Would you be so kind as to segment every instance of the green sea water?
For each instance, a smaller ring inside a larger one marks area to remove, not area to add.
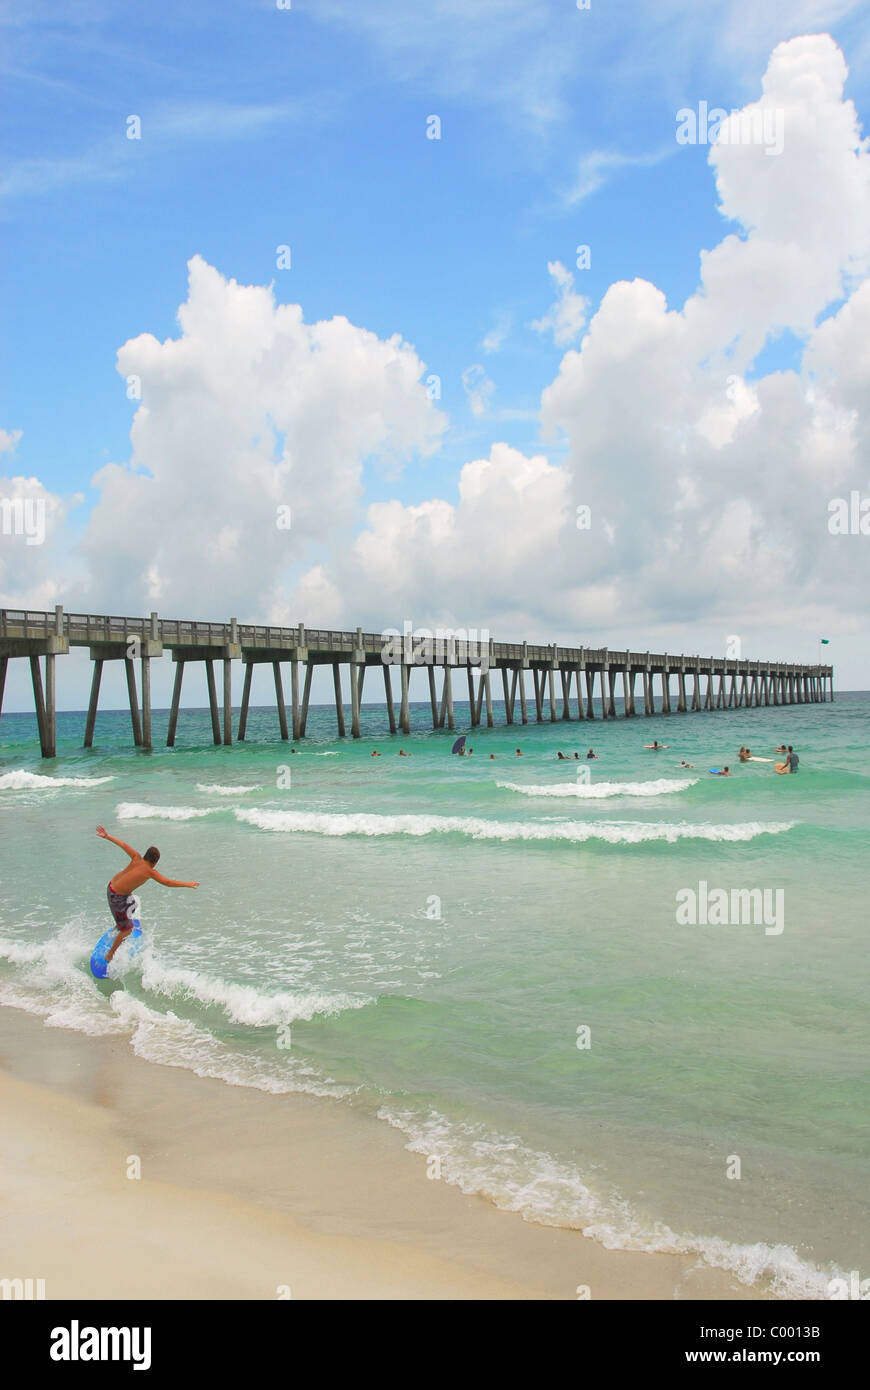
[[[155,713],[153,753],[131,748],[128,715],[100,713],[95,748],[82,751],[83,714],[58,715],[58,759],[44,764],[36,755],[35,720],[6,714],[0,725],[0,1001],[42,1015],[50,1025],[122,1036],[139,1056],[273,1092],[279,1105],[295,1090],[339,1096],[397,1126],[428,1169],[532,1220],[582,1229],[614,1248],[692,1251],[760,1289],[824,1299],[832,1274],[870,1271],[863,1221],[867,1183],[867,849],[870,836],[870,695],[848,693],[825,705],[505,727],[496,704],[496,728],[471,730],[472,757],[450,756],[453,733],[428,729],[428,706],[412,706],[413,733],[390,738],[382,706],[363,707],[361,740],[337,739],[333,711],[315,708],[297,754],[278,739],[274,709],[252,710],[245,744],[213,748],[208,711],[182,710],[178,747],[164,749],[166,713]],[[109,923],[104,888],[124,856],[93,833],[98,822],[140,849],[156,843],[165,875],[200,880],[198,891],[143,889],[144,957],[101,985],[89,975],[88,954]],[[782,741],[800,752],[800,774],[781,778],[766,761],[736,765],[741,743],[767,759]],[[679,904],[727,892],[728,919],[688,922]],[[457,733],[467,729],[467,707],[457,706]],[[670,746],[659,753],[643,748],[656,737]],[[708,775],[729,762],[731,778]]]

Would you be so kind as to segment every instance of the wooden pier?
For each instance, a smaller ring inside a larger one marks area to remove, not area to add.
[[[245,739],[253,668],[256,663],[272,663],[280,739],[305,737],[313,670],[319,664],[332,666],[337,733],[346,736],[345,684],[350,692],[350,735],[358,738],[365,677],[370,668],[381,668],[389,733],[410,732],[409,681],[414,668],[426,667],[433,728],[455,728],[453,681],[465,671],[472,727],[494,725],[492,673],[500,674],[506,724],[616,718],[616,695],[622,695],[624,717],[833,701],[833,666],[591,649],[475,640],[464,634],[369,633],[239,624],[164,619],[153,612],[146,619],[70,614],[59,607],[52,613],[0,609],[0,714],[9,659],[29,659],[42,756],[56,756],[56,656],[68,654],[71,646],[88,646],[94,667],[83,745],[93,744],[103,664],[109,660],[124,661],[133,743],[151,748],[151,659],[171,650],[176,670],[166,745],[175,743],[184,670],[190,662],[205,662],[214,743],[233,743],[232,663],[241,660],[245,676],[236,739]],[[281,671],[282,662],[290,664],[290,726]],[[222,702],[219,706],[214,663],[221,665]],[[394,669],[398,677],[398,712],[391,678]],[[136,661],[141,672],[141,701],[136,682]]]

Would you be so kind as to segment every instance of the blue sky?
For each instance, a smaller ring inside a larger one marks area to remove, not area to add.
[[[587,323],[614,282],[648,280],[676,311],[699,289],[700,255],[747,226],[722,214],[709,148],[676,145],[675,112],[702,100],[729,110],[757,99],[773,48],[797,35],[830,33],[850,67],[844,96],[866,117],[870,52],[866,8],[841,0],[705,7],[682,3],[526,3],[485,0],[473,7],[437,0],[422,12],[396,13],[394,5],[295,0],[291,9],[243,1],[235,5],[20,4],[4,23],[4,299],[0,427],[18,433],[11,474],[32,478],[62,500],[80,494],[55,542],[53,582],[69,607],[95,600],[101,586],[85,580],[64,591],[62,574],[101,499],[92,476],[110,461],[127,467],[136,402],[128,400],[115,360],[123,344],[145,333],[162,342],[180,335],[176,316],[188,293],[188,261],[195,256],[241,286],[272,286],[277,304],[299,304],[309,325],[339,315],[384,341],[397,333],[441,384],[442,429],[436,449],[412,443],[387,467],[376,448],[360,459],[361,492],[353,516],[314,537],[286,584],[292,605],[299,575],[366,527],[366,507],[398,497],[406,510],[436,498],[455,504],[460,470],[499,442],[558,467],[575,448],[565,409],[552,429],[541,416],[542,394],[557,379],[565,353],[581,346],[534,327],[556,298],[547,263],[558,262],[574,275],[573,292],[587,300]],[[764,347],[739,364],[746,381],[800,368],[807,334],[772,322]],[[800,627],[803,639],[828,617],[811,599],[800,614],[777,614],[777,639]],[[478,413],[463,388],[463,373],[482,369],[492,384]],[[516,602],[502,615],[492,605],[478,616],[505,624],[536,619]],[[818,323],[846,298],[821,294],[812,311]],[[31,591],[9,582],[0,599],[13,607]],[[292,268],[276,269],[276,248],[291,246]],[[160,604],[167,613],[187,598],[181,586]],[[590,246],[591,268],[575,267],[577,245]],[[141,118],[141,140],[126,138],[129,116]],[[431,115],[441,120],[441,139],[425,138]],[[359,621],[375,621],[378,602],[369,599]],[[693,650],[708,633],[701,626],[684,639]],[[382,625],[402,617],[385,603]],[[565,634],[580,619],[565,609]]]

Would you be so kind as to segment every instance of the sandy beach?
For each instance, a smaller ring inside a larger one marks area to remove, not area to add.
[[[297,1096],[271,1096],[136,1059],[119,1038],[92,1038],[46,1026],[19,1010],[0,1010],[0,1085],[4,1122],[0,1146],[3,1176],[0,1215],[1,1277],[44,1279],[46,1298],[277,1299],[574,1299],[583,1284],[593,1299],[715,1299],[759,1296],[687,1257],[609,1251],[577,1232],[539,1227],[426,1175],[425,1159],[404,1151],[400,1137],[372,1118],[333,1101]],[[138,1157],[141,1177],[127,1177]]]

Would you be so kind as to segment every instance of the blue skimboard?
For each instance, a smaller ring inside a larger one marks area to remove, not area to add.
[[[106,956],[117,934],[117,928],[111,927],[100,939],[95,947],[90,959],[90,968],[96,978],[104,980],[107,976],[107,967]],[[143,945],[143,933],[138,919],[132,919],[133,930],[119,947],[113,958],[113,963],[123,960],[127,963],[139,954]]]

